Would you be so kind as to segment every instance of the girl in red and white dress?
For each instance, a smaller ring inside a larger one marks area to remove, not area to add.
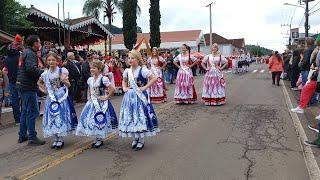
[[[159,55],[158,49],[155,47],[153,48],[152,49],[152,56],[148,58],[147,65],[148,63],[148,66],[154,75],[157,76],[157,82],[153,84],[150,88],[150,99],[152,103],[162,103],[167,102],[166,90],[165,87],[162,70],[165,67],[166,63],[165,59],[160,56]]]
[[[185,44],[183,44],[181,48],[182,53],[175,57],[173,64],[179,68],[179,69],[176,80],[176,84],[174,96],[174,100],[176,104],[194,104],[197,100],[197,94],[194,85],[194,80],[192,70],[191,68],[197,63],[197,58],[196,58],[190,54],[190,47]]]
[[[113,71],[114,78],[115,84],[115,94],[119,95],[123,93],[122,88],[122,67],[121,63],[117,60],[114,62]]]
[[[108,78],[110,82],[114,89],[115,87],[115,82],[113,72],[113,66],[111,62],[112,61],[112,57],[110,56],[108,56],[103,59],[105,60],[104,63],[105,67],[102,74],[103,76],[108,77]]]
[[[203,62],[202,63],[203,69],[204,67],[207,71],[207,72],[204,79],[203,85],[203,89],[202,98],[205,104],[205,105],[210,106],[222,105],[226,103],[225,82],[223,75],[222,69],[224,69],[228,64],[228,62],[226,58],[222,56],[219,50],[218,44],[213,44],[212,49],[212,54],[206,56]]]

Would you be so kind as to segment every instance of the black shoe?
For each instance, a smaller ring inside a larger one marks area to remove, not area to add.
[[[22,143],[28,140],[28,137],[19,137],[18,142],[18,143]]]
[[[140,143],[140,142],[137,144],[142,144],[142,146],[140,147],[137,146],[135,149],[137,151],[139,151],[143,149],[144,147],[144,143]]]
[[[96,148],[101,148],[99,147],[103,146],[103,141],[100,140],[96,142],[93,147]],[[98,144],[96,143],[101,142]]]
[[[29,140],[29,141],[28,145],[32,145],[36,146],[43,145],[46,143],[45,141],[41,140],[37,137],[33,138],[35,139]]]
[[[132,149],[136,149],[137,145],[139,141],[139,139],[137,139],[133,140],[137,142],[134,144],[132,143],[131,147],[132,145]]]
[[[57,144],[55,148],[58,149],[62,149],[64,146],[64,142],[63,140],[61,145],[59,145]],[[58,141],[57,143],[61,142],[62,141]]]
[[[55,149],[57,144],[57,141],[56,141],[51,145],[51,149]]]

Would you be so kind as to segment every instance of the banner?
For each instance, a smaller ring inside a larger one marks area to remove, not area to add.
[[[293,39],[299,39],[299,28],[293,28],[295,29],[291,29],[290,32],[291,39],[295,40]]]

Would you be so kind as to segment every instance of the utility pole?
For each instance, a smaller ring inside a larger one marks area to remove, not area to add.
[[[66,57],[66,53],[67,49],[65,48],[67,48],[66,41],[66,32],[65,28],[66,29],[65,14],[65,1],[63,0],[63,20],[64,28],[63,34],[64,32],[64,41],[65,53],[64,53]]]
[[[58,33],[59,39],[58,44],[59,42],[59,48],[61,45],[61,37],[60,28],[60,24],[58,27]],[[60,13],[59,2],[58,5],[58,18],[60,21]]]
[[[212,2],[205,7],[209,7],[210,15],[210,50],[212,47],[212,6],[213,2]]]
[[[305,37],[306,39],[309,35],[309,27],[310,29],[309,24],[309,15],[310,17],[309,8],[309,2],[315,1],[313,0],[303,0],[303,3],[304,1],[306,6],[305,9]]]
[[[305,37],[306,39],[309,35],[308,36],[309,24],[309,0],[305,0],[306,5],[305,12]]]

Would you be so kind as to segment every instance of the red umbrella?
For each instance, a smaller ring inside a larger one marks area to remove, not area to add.
[[[190,54],[194,56],[197,58],[203,58],[204,56],[202,52],[194,52]]]

